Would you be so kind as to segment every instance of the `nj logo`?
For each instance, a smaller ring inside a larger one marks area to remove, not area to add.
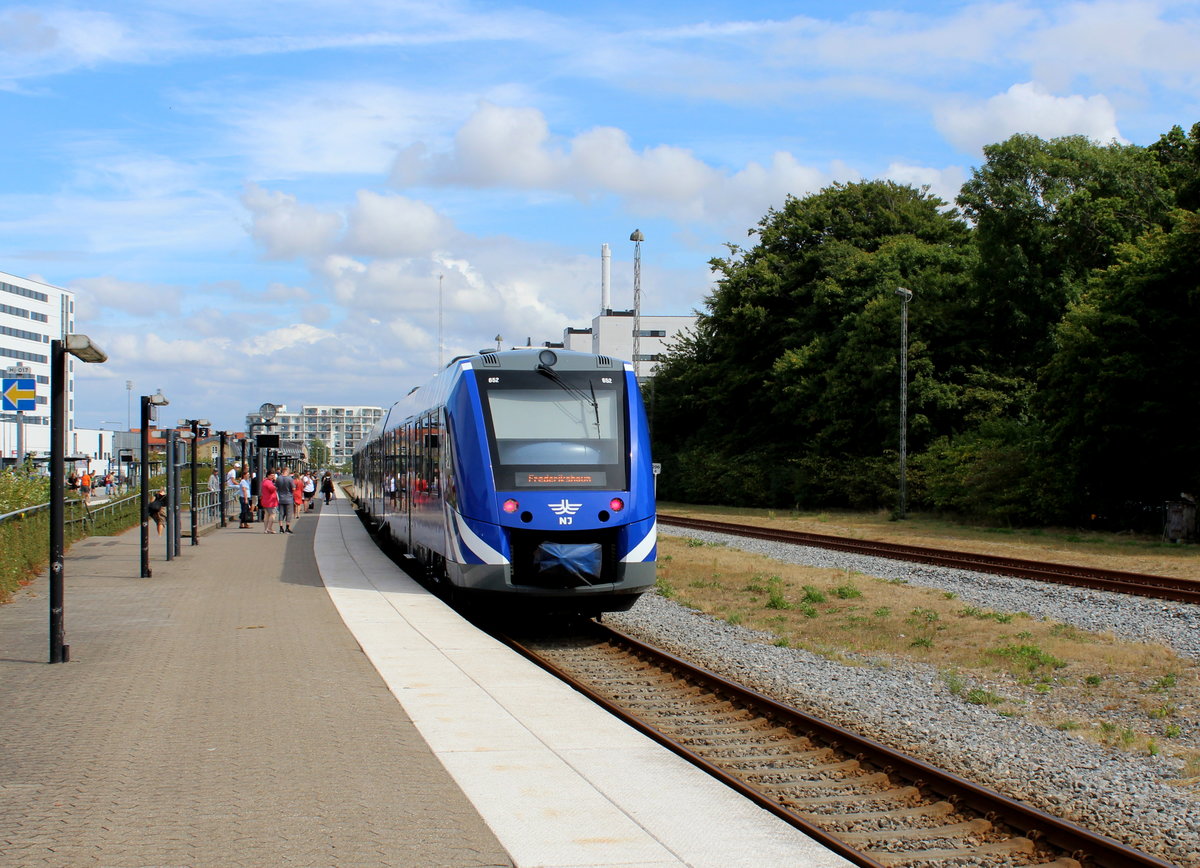
[[[570,516],[575,514],[582,505],[581,503],[572,503],[564,498],[561,502],[549,504],[550,509],[556,514],[560,516]]]

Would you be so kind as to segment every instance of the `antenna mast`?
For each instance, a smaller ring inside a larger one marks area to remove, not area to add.
[[[641,299],[641,244],[644,239],[644,235],[638,228],[629,237],[635,244],[634,273],[634,314],[633,337],[633,362],[635,374],[635,379],[640,379],[640,338],[641,334],[640,321]]]

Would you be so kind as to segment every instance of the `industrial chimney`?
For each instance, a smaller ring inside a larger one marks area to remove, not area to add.
[[[602,260],[601,275],[601,316],[607,316],[611,310],[610,285],[610,265],[611,257],[609,245],[605,242],[602,246],[601,256]]]

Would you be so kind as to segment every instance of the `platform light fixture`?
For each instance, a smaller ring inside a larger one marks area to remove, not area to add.
[[[50,415],[51,433],[50,489],[49,572],[49,663],[69,662],[69,646],[65,641],[64,594],[65,455],[67,355],[71,355],[86,363],[104,363],[108,355],[85,334],[65,334],[63,338],[51,341],[51,396]]]
[[[198,478],[198,447],[201,429],[207,429],[211,424],[208,419],[180,419],[179,423],[180,427],[190,426],[190,430],[179,432],[182,439],[191,440],[190,465],[191,474],[190,497],[191,545],[195,546],[199,544],[199,517],[197,508]]]
[[[155,394],[141,396],[140,443],[141,452],[140,495],[141,522],[140,537],[141,552],[140,561],[140,576],[144,578],[152,577],[152,573],[149,563],[149,457],[149,424],[155,419],[157,407],[168,405],[169,401],[159,388]]]

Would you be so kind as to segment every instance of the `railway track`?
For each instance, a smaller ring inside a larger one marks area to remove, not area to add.
[[[658,520],[663,525],[839,550],[859,554],[1004,575],[1200,605],[1200,583],[1185,579],[945,550],[927,547],[889,543],[684,517],[659,513]]]
[[[590,622],[557,633],[499,634],[499,638],[621,718],[861,867],[960,865],[1127,868],[1170,864],[999,794],[773,700],[601,624]]]

